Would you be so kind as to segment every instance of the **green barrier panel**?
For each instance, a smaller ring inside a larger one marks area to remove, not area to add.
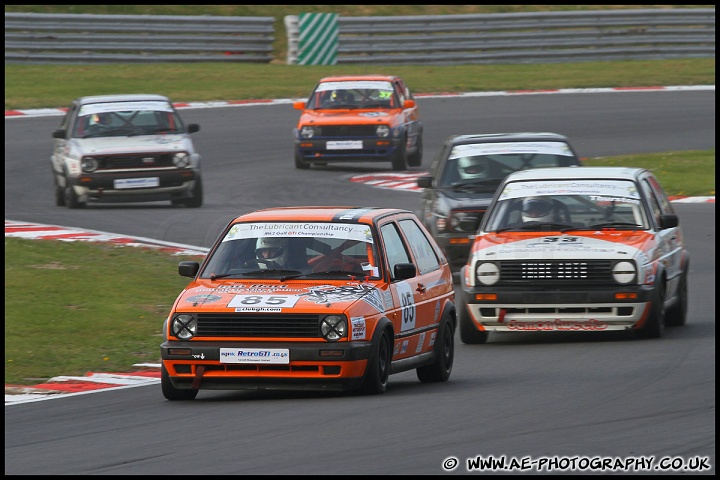
[[[338,14],[326,14],[304,13],[299,15],[298,65],[335,65],[336,61],[338,46]]]

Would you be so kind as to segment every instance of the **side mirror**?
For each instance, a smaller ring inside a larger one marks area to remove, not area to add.
[[[64,129],[58,129],[52,132],[52,138],[60,139],[64,139],[66,136],[66,130]]]
[[[293,103],[293,108],[297,110],[304,110],[306,107],[306,102],[304,101],[297,101]]]
[[[677,215],[671,214],[665,215],[660,215],[660,228],[663,229],[673,228],[679,226],[679,219]]]
[[[417,272],[414,264],[410,263],[399,263],[394,266],[394,280],[402,280],[409,279],[415,277]]]
[[[199,262],[195,261],[181,261],[178,265],[178,272],[180,276],[190,277],[194,278],[197,274],[199,270]]]
[[[197,124],[192,123],[187,126],[187,130],[188,134],[191,134],[199,131],[200,130],[200,126]]]
[[[403,105],[403,107],[404,109],[413,108],[417,105],[416,104],[415,100],[411,99],[406,99]]]
[[[433,177],[431,176],[421,176],[416,179],[417,186],[421,188],[432,188],[432,183]]]

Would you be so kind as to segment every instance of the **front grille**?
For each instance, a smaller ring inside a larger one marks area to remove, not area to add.
[[[198,314],[198,328],[196,337],[278,337],[319,338],[319,315],[295,314]]]
[[[612,266],[611,261],[603,260],[595,261],[510,261],[502,262],[500,269],[501,283],[510,284],[556,285],[565,284],[615,284],[612,274]]]
[[[334,125],[332,126],[324,126],[317,128],[316,126],[316,137],[377,137],[376,131],[377,125]]]
[[[137,154],[108,155],[104,156],[93,156],[98,160],[99,164],[98,170],[138,169],[166,168],[174,166],[173,161],[174,153],[141,153]]]

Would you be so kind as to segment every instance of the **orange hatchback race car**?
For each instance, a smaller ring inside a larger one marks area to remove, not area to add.
[[[167,400],[193,400],[200,389],[299,390],[357,390],[364,393],[384,393],[390,374],[416,369],[420,382],[443,382],[449,379],[453,364],[456,321],[453,282],[448,262],[435,242],[412,212],[398,209],[347,207],[290,207],[261,210],[240,216],[229,222],[203,262],[180,261],[179,274],[193,279],[177,298],[163,327],[161,386]]]
[[[393,170],[401,171],[410,166],[420,166],[422,162],[423,144],[423,126],[416,103],[410,90],[400,77],[386,75],[327,76],[319,81],[307,101],[294,102],[294,108],[303,111],[293,132],[294,144],[295,166],[300,169],[308,169],[313,163],[322,165],[332,162],[391,162]]]

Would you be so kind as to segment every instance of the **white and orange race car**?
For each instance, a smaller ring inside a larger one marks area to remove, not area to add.
[[[291,207],[261,210],[234,218],[226,227],[202,264],[186,260],[179,263],[179,274],[193,279],[177,298],[163,328],[161,383],[163,395],[170,400],[191,400],[203,389],[358,390],[365,393],[384,393],[390,374],[416,369],[420,382],[443,382],[449,379],[453,364],[456,317],[451,269],[438,246],[410,210],[350,207]]]
[[[468,344],[486,343],[489,332],[595,331],[629,330],[641,337],[661,337],[666,325],[685,325],[687,312],[689,259],[678,217],[656,177],[645,169],[612,167],[581,167],[526,170],[509,175],[499,187],[478,231],[467,263],[462,270],[462,290],[466,305],[459,309],[458,320],[461,340]]]

